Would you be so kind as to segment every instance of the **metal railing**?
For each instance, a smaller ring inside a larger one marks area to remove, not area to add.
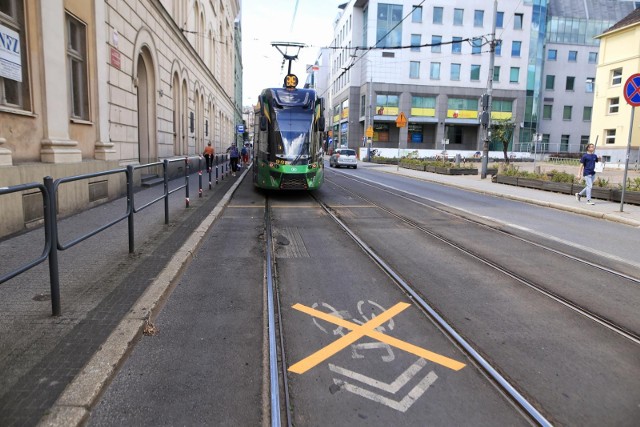
[[[198,182],[199,197],[202,197],[202,170],[203,160],[202,156],[171,159],[142,165],[130,165],[124,168],[61,178],[54,180],[49,176],[43,178],[43,184],[37,183],[29,183],[0,188],[0,196],[15,193],[38,189],[42,195],[45,242],[42,254],[36,258],[29,261],[0,276],[0,285],[40,264],[48,258],[52,308],[52,316],[61,316],[60,286],[58,252],[66,250],[94,236],[126,219],[128,220],[128,235],[129,253],[133,253],[135,248],[134,235],[134,215],[160,201],[164,200],[165,225],[169,223],[169,196],[185,188],[185,208],[189,208],[189,181],[190,171],[195,165],[199,176]],[[126,180],[126,209],[124,213],[111,220],[107,223],[67,242],[60,242],[58,231],[57,196],[60,186],[67,183],[115,174],[125,174]],[[162,195],[138,207],[135,206],[135,195],[134,176],[136,170],[152,168],[162,166],[162,172],[164,188]],[[169,190],[169,178],[170,164],[178,162],[183,162],[185,166],[184,171],[184,184]],[[215,181],[217,185],[219,177],[223,180],[225,174],[229,175],[229,155],[215,155]],[[207,171],[209,176],[209,189],[212,188],[213,167]]]

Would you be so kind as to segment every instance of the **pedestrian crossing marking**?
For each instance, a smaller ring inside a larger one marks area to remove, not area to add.
[[[457,371],[463,368],[465,364],[379,332],[375,329],[406,309],[411,304],[401,302],[361,325],[357,324],[327,313],[296,303],[292,308],[312,316],[351,330],[349,333],[291,366],[288,370],[294,373],[302,374],[321,363],[361,338],[366,336],[408,352],[453,370]]]

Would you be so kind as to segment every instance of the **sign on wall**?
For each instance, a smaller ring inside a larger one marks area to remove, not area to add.
[[[0,76],[9,79],[22,82],[21,52],[20,49],[20,39],[19,34],[6,26],[0,25]]]

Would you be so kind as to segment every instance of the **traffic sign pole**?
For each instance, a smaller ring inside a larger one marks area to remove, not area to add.
[[[627,147],[626,152],[625,165],[621,197],[620,212],[623,212],[624,200],[627,183],[627,178],[631,144],[632,138],[634,120],[635,108],[640,105],[640,73],[637,73],[630,76],[627,80],[624,86],[624,97],[628,104],[632,106]]]

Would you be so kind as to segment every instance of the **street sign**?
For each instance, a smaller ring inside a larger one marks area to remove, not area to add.
[[[636,73],[628,78],[624,86],[624,97],[628,104],[635,107],[640,105],[640,73]]]
[[[244,133],[244,125],[237,125],[237,132],[240,133]]]
[[[366,129],[365,135],[369,138],[373,137],[373,128],[374,127],[370,126]]]
[[[407,122],[407,119],[403,112],[400,112],[396,120],[396,123],[397,127],[402,127],[406,126]]]

